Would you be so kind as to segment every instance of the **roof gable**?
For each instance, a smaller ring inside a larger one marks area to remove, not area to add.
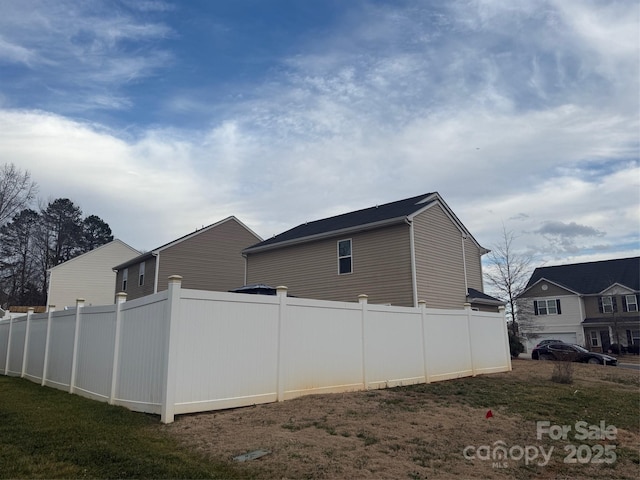
[[[219,226],[229,221],[234,221],[245,229],[258,239],[262,238],[254,232],[238,219],[234,216],[229,216],[229,217],[197,230],[177,239],[160,246],[129,261],[114,267],[114,270],[118,270],[144,261],[158,254],[159,252],[183,242],[203,233]]]
[[[94,249],[72,258],[67,261],[50,268],[48,271],[53,271],[60,268],[64,268],[73,263],[84,260],[88,257],[92,257],[97,253],[103,252],[105,250],[110,250],[115,248],[119,245],[131,251],[133,258],[137,257],[141,252],[135,249],[124,242],[118,239],[114,239],[114,240],[99,246]]]
[[[580,294],[599,294],[617,283],[635,291],[640,290],[640,257],[573,264],[536,268],[533,273],[527,285],[528,289],[543,279]]]
[[[537,297],[552,295],[563,294],[580,295],[580,293],[568,287],[557,282],[544,277],[538,279],[535,283],[528,285],[526,289],[522,293],[517,296],[522,297]],[[549,291],[549,284],[553,287]]]

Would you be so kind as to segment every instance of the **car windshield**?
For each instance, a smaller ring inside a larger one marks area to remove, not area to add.
[[[589,351],[583,347],[578,345],[574,345],[573,344],[574,348],[583,353],[589,353]]]

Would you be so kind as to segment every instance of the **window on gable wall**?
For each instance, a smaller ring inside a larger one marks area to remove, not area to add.
[[[347,239],[338,241],[338,258],[339,274],[347,274],[352,273],[352,243],[351,239]]]
[[[624,311],[631,312],[637,312],[638,310],[638,300],[636,296],[637,295],[625,295],[627,296],[623,297],[623,301]]]
[[[610,313],[617,312],[617,305],[616,298],[612,296],[603,296],[599,298],[599,309],[600,313]]]
[[[551,299],[547,300],[534,300],[534,315],[557,315],[561,314],[560,299]]]
[[[139,265],[139,281],[138,285],[141,286],[145,285],[144,284],[145,268],[145,262],[141,262]]]
[[[126,292],[127,288],[128,276],[128,268],[125,268],[123,271],[122,284],[122,291],[125,292]]]

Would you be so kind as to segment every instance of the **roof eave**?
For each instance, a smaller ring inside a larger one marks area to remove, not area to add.
[[[478,298],[470,297],[468,299],[469,303],[475,304],[479,304],[497,306],[505,306],[506,302],[498,300],[491,300],[482,298]]]

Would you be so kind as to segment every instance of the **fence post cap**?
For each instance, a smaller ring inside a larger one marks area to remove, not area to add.
[[[283,295],[285,296],[287,295],[288,287],[286,286],[282,286],[282,285],[276,287],[276,294],[279,296]]]
[[[170,283],[181,283],[183,277],[179,275],[172,275],[168,277],[169,284]]]
[[[424,300],[418,300],[418,305],[421,307],[426,307],[427,302]]]

